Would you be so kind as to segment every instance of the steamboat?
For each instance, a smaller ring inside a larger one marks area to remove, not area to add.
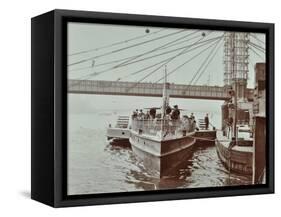
[[[147,118],[141,116],[132,118],[131,133],[129,138],[133,152],[143,163],[145,167],[155,175],[159,176],[161,178],[167,175],[188,159],[193,154],[193,147],[196,141],[194,137],[195,131],[195,126],[188,117],[181,117],[179,110],[176,105],[172,110],[169,104],[169,83],[167,83],[167,77],[166,66],[163,86],[162,105],[160,108],[150,108],[149,115]],[[157,110],[162,111],[157,115]]]
[[[239,109],[239,118],[234,126],[230,121],[225,124],[223,131],[217,131],[217,138],[215,143],[218,155],[224,165],[229,171],[229,172],[233,172],[248,175],[252,175],[253,155],[254,150],[253,145],[253,132],[252,125],[249,118],[249,109]],[[230,120],[232,120],[231,113],[230,116]],[[240,117],[244,115],[244,118]],[[224,113],[226,108],[224,108]]]
[[[122,115],[118,116],[115,126],[112,126],[110,123],[106,131],[107,139],[111,145],[115,146],[130,147],[129,139],[130,135],[130,117],[125,115],[121,116]]]
[[[265,63],[257,63],[255,69],[256,78],[254,91],[252,100],[246,99],[245,94],[246,82],[235,82],[233,85],[235,90],[230,90],[231,99],[222,105],[222,131],[217,131],[216,147],[218,155],[222,162],[229,171],[229,173],[234,172],[252,176],[253,183],[262,183],[265,176],[265,155],[266,139],[265,130],[266,126],[265,121]]]

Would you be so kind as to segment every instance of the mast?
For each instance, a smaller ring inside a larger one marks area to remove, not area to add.
[[[235,37],[236,37],[235,33],[232,33],[233,41],[232,39],[233,53],[232,59],[233,57],[232,65],[233,63],[232,69],[233,69],[232,73],[232,77],[234,80],[234,121],[233,126],[234,124],[234,132],[235,144],[236,146],[237,140],[237,105],[238,107],[237,100],[237,79],[237,72],[235,63],[236,63],[235,59],[236,55],[235,44]]]
[[[163,115],[166,111],[166,107],[168,106],[169,102],[168,88],[167,85],[168,87],[167,78],[167,67],[165,64],[164,76],[163,91],[163,97],[162,95],[163,101],[163,107],[162,107],[164,110],[164,112]]]
[[[166,109],[169,104],[169,98],[168,89],[167,85],[168,87],[167,78],[167,67],[165,64],[164,77],[163,87],[162,100],[162,110],[161,131],[161,139],[163,139],[163,136],[165,123]]]

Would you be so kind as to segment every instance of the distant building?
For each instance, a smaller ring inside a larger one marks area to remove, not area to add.
[[[266,96],[266,72],[265,63],[256,63],[255,68],[255,82],[254,101],[254,106],[253,104],[254,113],[256,116],[260,116],[265,117],[266,111],[266,106],[265,102]]]

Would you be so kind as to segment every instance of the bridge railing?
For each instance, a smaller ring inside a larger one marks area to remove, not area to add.
[[[162,90],[163,86],[163,84],[153,83],[141,83],[131,82],[109,81],[89,80],[70,80],[68,81],[69,89],[73,89],[81,87],[92,87],[107,88],[111,87],[126,88],[131,87],[132,89],[135,88],[146,88],[157,89]],[[223,87],[217,86],[197,85],[184,85],[171,83],[169,84],[169,88],[170,90],[189,91],[209,91],[211,90],[217,92],[221,92]]]
[[[89,80],[68,80],[68,91],[71,93],[85,93],[104,94],[123,95],[156,96],[161,96],[163,84],[159,83],[151,83],[147,82],[143,83],[132,82],[118,81]],[[178,97],[189,98],[187,97],[195,98],[226,99],[229,97],[227,93],[228,92],[226,87],[213,86],[193,85],[188,85],[169,83],[169,92],[170,96],[174,97]]]

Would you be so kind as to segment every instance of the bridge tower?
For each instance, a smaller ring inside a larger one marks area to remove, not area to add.
[[[224,42],[224,85],[231,87],[237,91],[237,98],[245,100],[247,96],[246,97],[246,92],[248,76],[248,61],[249,55],[248,51],[249,35],[248,33],[226,32],[225,31]]]

